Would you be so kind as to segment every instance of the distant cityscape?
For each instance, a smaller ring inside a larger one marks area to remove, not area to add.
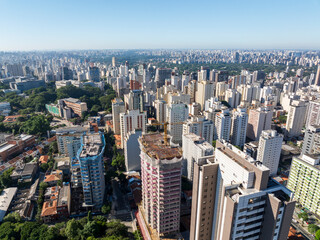
[[[250,50],[142,49],[120,50],[88,50],[16,52],[0,51],[0,239],[95,239],[118,240],[137,239],[152,240],[169,239],[202,240],[251,240],[320,239],[320,50]]]

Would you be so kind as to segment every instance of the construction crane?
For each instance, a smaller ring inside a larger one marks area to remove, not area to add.
[[[164,126],[164,144],[167,145],[168,145],[167,129],[168,125],[181,125],[185,123],[185,122],[170,123],[166,122],[161,122],[163,123],[151,123],[152,126]]]

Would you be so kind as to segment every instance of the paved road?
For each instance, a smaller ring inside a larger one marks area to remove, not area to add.
[[[300,230],[304,235],[306,237],[311,240],[312,240],[316,239],[302,226],[301,226],[299,222],[301,221],[298,217],[297,213],[298,212],[294,211],[293,217],[297,222],[298,223],[294,223],[292,220],[292,224],[291,222],[292,226],[293,226],[298,230]]]
[[[307,231],[303,228],[297,223],[292,222],[291,225],[302,233],[303,233],[303,234],[306,238],[310,240],[314,240],[315,238]]]

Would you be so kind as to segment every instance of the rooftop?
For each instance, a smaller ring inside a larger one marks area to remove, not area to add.
[[[62,100],[74,103],[80,103],[82,102],[78,99],[74,98],[66,98]]]
[[[11,202],[17,191],[17,188],[15,187],[11,187],[13,188],[8,188],[3,190],[0,196],[0,222],[2,221],[11,203]]]
[[[65,185],[60,189],[58,201],[58,206],[60,206],[64,205],[68,203],[68,197],[70,196],[68,196],[70,192],[70,187],[69,185]]]
[[[92,133],[87,133],[87,134],[83,136],[83,145],[82,150],[80,154],[80,157],[83,158],[90,156],[95,156],[99,155],[100,152],[103,145],[102,138],[99,132],[96,132]]]
[[[169,145],[165,145],[164,141],[164,137],[163,134],[157,133],[150,133],[148,134],[142,135],[139,140],[142,145],[143,145],[145,153],[147,153],[151,158],[155,158],[159,160],[164,159],[171,160],[169,159],[177,158],[181,158],[182,154],[182,151],[180,147],[173,147]]]
[[[67,127],[56,129],[56,134],[59,135],[68,134],[81,133],[86,131],[87,129],[83,127],[79,126],[75,126],[73,127]]]

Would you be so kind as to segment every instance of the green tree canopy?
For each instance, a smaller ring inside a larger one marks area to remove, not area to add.
[[[299,219],[302,219],[304,222],[308,221],[308,214],[305,212],[300,213],[298,215]]]
[[[308,231],[313,234],[317,232],[320,228],[316,225],[315,224],[312,224],[308,225]]]

